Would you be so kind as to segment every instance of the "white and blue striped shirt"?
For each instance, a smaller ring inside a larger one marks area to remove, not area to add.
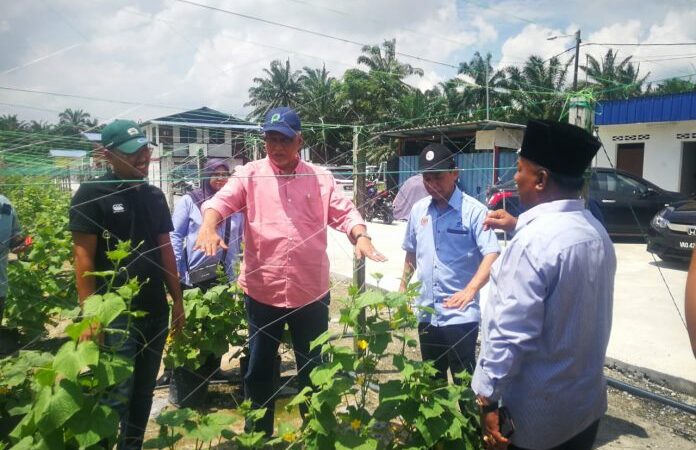
[[[603,374],[604,361],[611,328],[616,258],[613,245],[601,224],[584,208],[581,200],[562,200],[540,204],[520,215],[514,237],[492,268],[490,280],[490,297],[483,309],[481,326],[482,346],[472,383],[474,392],[495,401],[500,399],[509,409],[517,428],[511,440],[518,447],[543,449],[559,445],[586,428],[606,412],[606,384]]]

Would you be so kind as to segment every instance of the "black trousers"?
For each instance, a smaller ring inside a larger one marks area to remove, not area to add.
[[[591,450],[597,435],[598,430],[599,420],[597,420],[585,429],[567,441],[559,445],[547,450]],[[523,448],[511,445],[507,448],[510,450],[528,450]]]

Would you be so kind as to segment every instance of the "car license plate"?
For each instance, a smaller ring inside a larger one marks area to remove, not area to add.
[[[694,249],[696,246],[696,242],[690,242],[680,241],[679,243],[679,247],[683,249]]]

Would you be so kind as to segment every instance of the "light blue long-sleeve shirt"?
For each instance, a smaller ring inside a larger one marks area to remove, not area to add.
[[[176,259],[180,280],[185,284],[190,285],[188,272],[198,267],[203,267],[214,262],[220,261],[222,254],[222,248],[214,257],[208,257],[202,252],[193,248],[202,224],[202,215],[200,210],[189,195],[184,195],[175,206],[172,218],[174,229],[170,234],[171,241]],[[241,252],[241,245],[243,237],[243,229],[244,217],[240,212],[230,216],[230,230],[227,244],[229,248],[225,257],[224,268],[230,282],[236,280],[235,267]],[[225,220],[218,225],[217,231],[220,236],[224,236],[225,226]],[[184,248],[187,256],[184,260]]]
[[[0,297],[6,297],[8,290],[7,270],[8,258],[8,254],[11,248],[13,239],[20,235],[20,229],[18,220],[15,211],[10,202],[5,196],[0,195]]]
[[[584,208],[581,200],[561,200],[538,205],[519,216],[514,238],[491,268],[489,299],[483,309],[481,325],[482,345],[472,383],[474,392],[495,401],[500,399],[509,409],[517,428],[511,440],[518,447],[541,449],[557,446],[586,428],[606,412],[607,400],[603,368],[611,327],[616,259],[613,245],[601,224]]]
[[[444,307],[445,300],[466,287],[473,277],[485,255],[500,252],[496,234],[491,230],[483,230],[483,222],[487,213],[487,208],[477,200],[463,193],[456,186],[445,210],[439,211],[430,195],[416,202],[411,210],[402,248],[407,252],[415,253],[418,279],[421,283],[420,294],[416,300],[419,321],[434,326],[446,326],[480,321],[479,293],[467,306],[464,310]],[[435,314],[424,311],[422,307],[433,308]]]

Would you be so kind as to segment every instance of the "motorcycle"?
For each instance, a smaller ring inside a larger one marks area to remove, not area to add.
[[[366,192],[367,196],[365,206],[365,217],[367,221],[372,221],[377,218],[386,224],[391,224],[394,219],[392,203],[393,201],[392,194],[387,190],[378,190],[377,182],[368,182],[366,186]]]

